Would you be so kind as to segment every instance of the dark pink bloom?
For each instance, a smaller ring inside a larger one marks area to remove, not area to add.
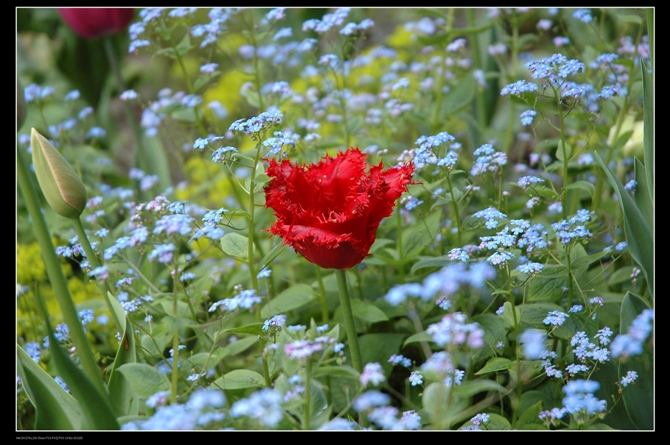
[[[58,8],[58,11],[62,18],[71,29],[80,36],[87,38],[94,38],[123,31],[129,26],[134,17],[134,8]]]
[[[367,172],[366,155],[357,149],[351,148],[333,158],[326,156],[318,164],[306,165],[293,165],[288,159],[278,163],[272,159],[266,173],[271,179],[266,188],[266,206],[273,209],[278,219],[270,230],[275,235],[281,236],[283,240],[309,261],[324,268],[347,269],[359,264],[369,254],[369,250],[376,238],[376,232],[382,219],[391,215],[395,202],[412,182],[413,163],[383,171],[383,165],[373,166]]]

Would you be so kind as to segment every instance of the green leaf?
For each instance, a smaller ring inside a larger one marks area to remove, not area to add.
[[[640,162],[639,159],[635,158],[635,179],[637,183],[634,198],[635,203],[640,211],[652,233],[654,228],[654,205],[651,196],[650,189],[648,188],[645,165]]]
[[[412,274],[418,270],[423,268],[434,267],[440,268],[452,263],[454,261],[450,260],[447,255],[443,256],[423,258],[412,266],[411,271]]]
[[[287,245],[282,243],[279,243],[270,250],[263,258],[260,262],[258,270],[260,270],[265,267],[271,262],[280,254],[284,251]]]
[[[301,307],[314,299],[315,295],[313,289],[309,285],[300,283],[292,286],[283,291],[265,305],[261,310],[261,316],[266,319],[274,315],[288,312],[289,311]]]
[[[517,424],[517,429],[521,430],[528,429],[536,429],[536,426],[539,425],[544,429],[542,420],[539,418],[539,414],[542,410],[543,402],[539,401],[532,406],[521,413],[518,419]]]
[[[47,323],[49,342],[49,349],[58,373],[63,379],[75,398],[79,402],[83,416],[83,428],[99,430],[118,430],[119,426],[114,409],[108,395],[102,393],[88,377],[70,358],[68,354],[60,345],[54,335],[49,323]]]
[[[549,312],[554,311],[564,312],[563,307],[550,303],[528,303],[520,306],[521,316],[522,322],[527,324],[534,328],[549,329],[552,325],[546,325],[543,321],[547,316]],[[552,335],[558,338],[565,339],[570,339],[576,332],[578,327],[573,317],[568,317],[565,321],[563,325],[557,327],[553,330]]]
[[[170,382],[165,374],[161,373],[156,367],[143,363],[128,363],[119,367],[117,370],[123,374],[130,384],[134,394],[145,399],[150,396],[160,391],[165,391],[170,390],[171,386]]]
[[[494,391],[501,392],[505,392],[506,390],[503,386],[492,380],[486,379],[480,379],[476,380],[467,381],[460,385],[453,388],[454,394],[464,397],[470,397],[483,392]]]
[[[427,246],[431,243],[438,230],[438,226],[441,216],[441,211],[436,211],[423,220],[419,221],[408,228],[402,231],[402,243],[404,258],[411,258],[417,255]]]
[[[654,381],[653,360],[650,353],[646,351],[642,354],[630,357],[619,365],[619,379],[623,378],[629,370],[638,372],[638,378],[635,382],[624,389],[623,400],[630,419],[640,430],[652,430],[654,426]],[[643,300],[634,294],[628,292],[622,301],[621,310],[620,334],[626,334],[634,319],[645,310],[649,308]]]
[[[514,326],[521,321],[521,313],[518,306],[514,306],[508,301],[503,304],[504,309],[502,316],[506,323],[510,326]]]
[[[488,361],[484,367],[475,373],[475,375],[481,375],[486,374],[492,372],[502,371],[507,369],[515,363],[507,358],[501,357],[494,357]]]
[[[556,157],[560,162],[564,161],[564,156],[563,141],[559,139],[558,144],[556,151]],[[566,145],[566,150],[567,157],[568,161],[571,157],[572,149],[570,145]]]
[[[377,362],[381,364],[385,375],[388,376],[392,369],[392,365],[388,362],[388,358],[392,355],[398,353],[402,344],[405,334],[377,333],[363,335],[359,337],[359,345],[362,363],[366,363]],[[345,353],[350,353],[349,348],[346,348]]]
[[[580,180],[575,182],[574,182],[565,186],[564,189],[568,190],[573,189],[581,189],[587,191],[591,197],[592,199],[595,193],[595,187],[592,183],[587,181]]]
[[[109,301],[119,320],[123,323],[122,329],[123,333],[111,371],[108,383],[108,387],[111,399],[118,416],[131,415],[137,415],[139,408],[139,400],[132,390],[132,386],[122,373],[117,372],[119,367],[127,363],[135,363],[136,359],[135,338],[132,329],[128,332],[129,323],[120,304],[116,298],[110,296]]]
[[[355,369],[349,366],[345,365],[339,366],[321,366],[315,369],[312,373],[313,377],[328,376],[333,376],[350,377],[356,379],[358,379],[360,375]]]
[[[608,281],[608,285],[612,286],[618,284],[626,282],[630,282],[631,278],[631,275],[633,271],[633,266],[625,266],[613,272]]]
[[[456,113],[461,109],[469,105],[475,93],[475,81],[473,75],[469,74],[450,90],[444,97],[442,101],[441,113],[441,118]]]
[[[82,417],[81,408],[75,399],[69,394],[24,351],[21,346],[17,345],[17,371],[26,392],[36,411],[36,421],[35,428],[39,430],[72,430],[81,428]]]
[[[617,178],[604,163],[596,151],[595,158],[605,172],[611,184],[616,190],[624,215],[625,222],[624,227],[629,250],[633,258],[640,266],[644,274],[649,288],[653,296],[654,243],[651,229],[647,224],[645,219],[628,192]]]
[[[507,330],[505,320],[499,315],[488,313],[473,316],[470,321],[478,323],[483,328],[484,332],[483,340],[489,347],[488,355],[493,354],[493,351],[497,349],[496,346],[498,342],[505,342]],[[487,350],[482,350],[482,353],[486,354]],[[481,353],[476,355],[479,357]]]
[[[263,334],[263,323],[253,323],[248,325],[230,328],[226,328],[216,332],[215,338],[216,337],[221,334],[228,333],[238,333],[255,335],[257,336]],[[190,325],[194,328],[200,326],[197,324]]]
[[[565,296],[564,287],[568,286],[568,282],[567,278],[559,276],[550,278],[544,278],[545,269],[540,274],[530,281],[528,288],[528,301],[552,301],[556,302],[560,300]],[[562,269],[556,268],[553,271],[559,274],[568,269],[564,268]]]
[[[255,387],[265,387],[265,381],[262,375],[254,371],[242,369],[238,369],[229,372],[215,380],[212,384],[212,387],[227,390],[241,389]]]
[[[222,250],[228,255],[240,261],[246,262],[248,257],[248,247],[249,241],[247,237],[234,232],[231,232],[224,235],[220,242]]]
[[[352,311],[355,317],[363,320],[367,322],[373,323],[383,321],[388,321],[388,317],[384,313],[383,311],[373,304],[368,302],[354,299],[355,300],[351,300]]]
[[[432,342],[433,340],[432,335],[424,331],[414,334],[405,340],[403,347],[404,347],[411,343],[420,342]]]
[[[636,15],[628,14],[614,13],[618,19],[623,21],[640,25],[643,23],[643,19],[640,16]]]
[[[238,340],[228,344],[222,348],[220,354],[222,359],[228,356],[233,356],[241,353],[259,341],[258,336],[250,336]]]
[[[652,203],[654,199],[654,180],[653,176],[654,170],[654,115],[654,101],[653,80],[650,75],[644,62],[641,62],[640,66],[642,74],[643,96],[644,145],[644,162],[646,169],[646,177],[647,187],[649,191]]]

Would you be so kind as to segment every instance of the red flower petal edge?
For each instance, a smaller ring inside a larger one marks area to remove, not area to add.
[[[396,201],[412,182],[413,164],[390,168],[384,171],[382,163],[372,167],[366,172],[366,155],[357,148],[351,148],[333,158],[326,155],[319,163],[308,165],[295,165],[286,159],[280,163],[271,158],[266,173],[272,179],[265,188],[266,206],[273,209],[278,219],[269,230],[275,235],[281,236],[283,240],[309,261],[324,268],[347,269],[359,264],[369,254],[369,250],[376,238],[376,232],[382,219],[391,215]]]
[[[129,26],[134,17],[134,8],[58,8],[59,14],[71,29],[79,35],[86,38],[94,38],[122,31]]]

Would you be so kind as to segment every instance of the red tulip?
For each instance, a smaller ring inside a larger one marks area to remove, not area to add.
[[[79,35],[86,38],[94,38],[123,31],[129,26],[134,17],[134,8],[58,8],[58,12],[70,28]]]
[[[334,158],[327,156],[318,163],[310,165],[293,165],[288,159],[278,163],[272,159],[266,173],[271,179],[266,188],[266,206],[273,209],[278,219],[270,230],[275,235],[281,236],[283,240],[309,261],[324,268],[347,269],[358,264],[367,256],[376,236],[376,232],[382,219],[391,215],[395,202],[412,182],[413,164],[395,167],[382,171],[383,165],[374,166],[366,173],[366,155],[357,149],[351,148],[345,152],[341,152]]]

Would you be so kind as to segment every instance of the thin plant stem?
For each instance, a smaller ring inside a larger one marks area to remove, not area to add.
[[[347,334],[354,369],[359,372],[362,372],[362,363],[358,341],[347,285],[346,271],[337,269],[336,272],[341,308],[344,320],[345,329]]]

